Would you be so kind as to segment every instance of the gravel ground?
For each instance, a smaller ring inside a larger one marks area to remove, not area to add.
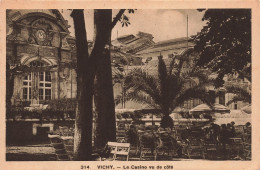
[[[6,161],[55,161],[56,159],[54,148],[52,147],[48,144],[42,145],[44,144],[39,144],[41,145],[36,145],[18,146],[7,146],[6,155]]]
[[[41,145],[37,145],[17,146],[7,146],[6,155],[6,161],[56,161],[56,157],[54,149],[48,144],[42,145],[44,144],[39,144]],[[159,156],[157,160],[170,161],[183,161],[200,160],[204,160],[200,157],[199,157],[191,159],[183,158],[176,158],[168,159],[170,158],[166,156]],[[135,155],[134,153],[130,151],[130,156],[129,160],[132,161],[140,161],[139,156]],[[210,155],[211,155],[209,159],[218,160],[223,160],[223,154],[220,158],[216,157],[215,153],[211,153]],[[147,158],[144,160],[149,161],[153,161],[154,156],[153,158],[150,154],[151,158]]]

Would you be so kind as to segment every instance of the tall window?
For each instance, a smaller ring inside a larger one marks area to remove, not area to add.
[[[39,91],[39,99],[42,100],[50,100],[51,98],[51,76],[50,72],[40,72],[39,74],[40,78]]]
[[[32,99],[31,98],[31,86],[32,78],[31,74],[32,76],[31,72],[30,74],[24,77],[23,84],[23,99],[28,100]]]
[[[51,80],[51,76],[50,72],[31,72],[30,74],[24,77],[23,82],[23,98],[24,100],[28,100],[32,99],[32,88],[34,88],[33,90],[38,92],[39,96],[39,100],[51,100],[51,96],[52,92],[51,89],[52,85]],[[32,67],[44,67],[44,63],[38,61],[34,61],[30,63],[31,68]],[[37,84],[37,86],[33,87],[32,84]],[[40,68],[39,70],[41,70]]]

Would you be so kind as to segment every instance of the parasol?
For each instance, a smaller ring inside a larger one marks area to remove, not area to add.
[[[242,108],[241,107],[241,111],[246,112],[244,113],[251,114],[252,113],[251,106],[251,104],[250,104],[248,105],[247,105]]]
[[[216,104],[214,104],[210,107],[209,105],[205,104],[201,104],[195,107],[188,112],[190,113],[200,113],[211,112],[216,113],[214,112],[225,113],[230,113],[230,109],[223,105],[215,103]]]

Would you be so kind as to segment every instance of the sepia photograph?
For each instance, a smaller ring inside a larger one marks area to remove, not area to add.
[[[251,67],[252,43],[251,22],[252,9],[230,9],[203,8],[199,9],[6,9],[6,113],[5,117],[6,129],[6,161],[151,161],[224,160],[251,161],[252,134],[251,127],[251,82],[252,78]]]

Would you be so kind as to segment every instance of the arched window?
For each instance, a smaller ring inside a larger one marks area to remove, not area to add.
[[[26,100],[31,100],[31,99],[36,97],[38,101],[39,100],[51,100],[52,92],[52,86],[51,77],[51,73],[47,71],[45,72],[44,73],[43,69],[36,69],[31,71],[31,73],[24,77],[23,82],[23,99]],[[30,63],[30,67],[32,67],[32,69],[35,67],[41,68],[40,67],[44,68],[45,64],[41,62],[37,61],[34,61]],[[32,96],[35,95],[37,96]]]

